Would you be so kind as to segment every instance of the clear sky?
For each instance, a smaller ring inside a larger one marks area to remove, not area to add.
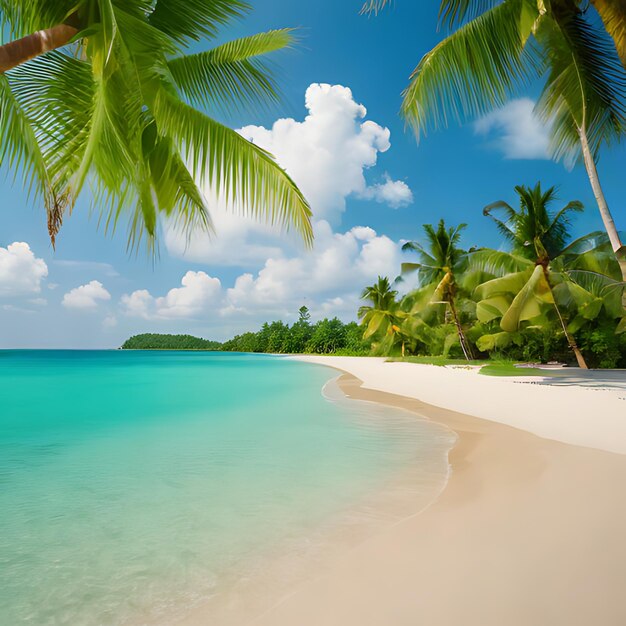
[[[431,133],[418,144],[398,116],[402,91],[415,64],[444,34],[437,31],[436,2],[399,1],[378,17],[359,16],[360,0],[320,0],[310,3],[287,0],[254,0],[254,12],[242,22],[224,30],[220,41],[272,28],[299,27],[301,42],[297,49],[276,55],[284,99],[268,111],[250,112],[223,121],[274,153],[304,191],[313,207],[316,238],[314,249],[307,252],[293,235],[285,235],[228,214],[211,202],[218,233],[213,240],[197,237],[188,247],[167,224],[161,224],[160,257],[154,262],[145,255],[128,256],[124,224],[113,237],[105,235],[82,201],[65,221],[54,253],[48,240],[44,208],[32,202],[10,175],[0,181],[0,347],[118,347],[128,335],[143,332],[184,332],[221,340],[275,318],[291,322],[305,303],[316,318],[337,315],[346,320],[355,319],[359,291],[379,274],[395,277],[399,271],[401,241],[421,238],[421,225],[444,218],[449,223],[467,222],[464,245],[502,246],[496,230],[481,212],[484,205],[499,199],[515,202],[515,184],[558,185],[563,203],[579,198],[588,209],[575,225],[577,235],[602,227],[584,169],[579,165],[570,170],[546,158],[546,130],[531,115],[538,87],[519,94],[503,109],[481,120]],[[599,162],[600,176],[619,228],[626,228],[626,150],[623,145],[604,151]]]

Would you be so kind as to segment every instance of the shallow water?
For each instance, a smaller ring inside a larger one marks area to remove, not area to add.
[[[246,575],[246,566],[274,545],[311,540],[319,527],[386,485],[403,468],[417,464],[422,480],[414,503],[436,496],[445,481],[451,436],[435,425],[377,405],[324,397],[320,389],[337,374],[329,369],[270,356],[209,353],[89,351],[0,351],[0,624],[121,624],[135,622],[165,622],[179,618],[188,608],[220,594],[227,582]]]

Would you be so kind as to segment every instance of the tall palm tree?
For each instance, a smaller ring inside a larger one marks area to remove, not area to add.
[[[533,189],[518,185],[515,189],[520,199],[520,208],[516,209],[501,200],[484,208],[484,214],[494,220],[501,234],[511,245],[511,253],[484,250],[476,252],[470,260],[469,276],[481,275],[475,293],[478,299],[477,316],[483,324],[499,318],[502,330],[508,333],[516,332],[527,320],[540,326],[552,310],[580,367],[587,368],[585,360],[576,343],[574,332],[587,322],[597,317],[603,309],[613,318],[621,318],[621,292],[623,288],[619,266],[610,252],[606,235],[594,233],[570,243],[570,227],[572,215],[584,209],[579,201],[570,202],[556,213],[549,208],[556,197],[555,187],[543,191],[539,182]],[[496,210],[504,213],[504,220],[494,216]],[[566,324],[567,308],[571,318]],[[491,280],[482,281],[491,274]]]
[[[462,273],[467,266],[467,253],[458,246],[462,231],[466,228],[466,224],[461,224],[455,228],[447,228],[442,218],[435,229],[430,223],[423,226],[427,241],[426,246],[414,241],[408,242],[403,245],[403,251],[411,251],[417,254],[419,261],[415,263],[402,263],[402,274],[416,273],[421,288],[432,287],[432,294],[430,298],[430,303],[443,303],[447,307],[456,329],[461,347],[467,360],[473,359],[472,349],[463,329],[458,312],[456,300],[458,293],[457,277]]]
[[[23,173],[26,184],[44,198],[53,245],[66,211],[72,207],[87,182],[93,189],[93,202],[108,228],[114,228],[121,213],[130,212],[129,245],[134,248],[145,234],[151,246],[156,239],[158,215],[171,217],[188,233],[195,227],[211,230],[210,214],[199,185],[206,185],[232,207],[278,224],[294,226],[309,243],[312,238],[309,205],[295,184],[269,154],[201,110],[205,108],[218,113],[276,99],[276,84],[263,56],[293,43],[293,33],[285,29],[245,37],[192,54],[185,52],[191,43],[216,37],[220,28],[249,10],[247,3],[237,0],[0,0],[0,27],[15,40],[0,47],[0,154],[3,164]]]
[[[591,17],[581,0],[442,0],[440,14],[443,24],[459,28],[424,56],[412,74],[410,83],[404,94],[402,114],[420,136],[431,125],[446,124],[450,116],[460,121],[477,116],[503,105],[516,88],[535,78],[544,79],[544,89],[537,106],[537,113],[550,124],[552,136],[551,148],[555,158],[580,159],[584,163],[604,225],[614,251],[622,263],[622,275],[626,278],[626,249],[622,243],[600,183],[596,163],[600,146],[619,140],[626,127],[626,64],[621,64],[615,45],[623,52],[626,6],[622,0],[602,0],[594,3],[604,20],[606,31]],[[365,6],[371,10],[377,10],[388,4],[388,0],[373,0]]]

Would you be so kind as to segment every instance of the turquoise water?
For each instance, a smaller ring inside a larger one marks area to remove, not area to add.
[[[0,351],[0,624],[17,624],[118,624],[164,620],[215,594],[256,555],[287,538],[306,537],[312,528],[382,485],[396,472],[422,453],[435,482],[443,480],[442,459],[450,441],[399,414],[392,429],[374,413],[382,408],[362,402],[330,402],[319,393],[327,381],[337,375],[332,370],[275,357],[211,353],[88,351]]]

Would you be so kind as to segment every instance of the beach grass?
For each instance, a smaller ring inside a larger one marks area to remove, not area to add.
[[[479,374],[487,376],[503,377],[534,376],[541,376],[545,377],[553,375],[552,371],[543,369],[530,367],[518,367],[512,363],[503,362],[501,363],[491,363],[481,368]]]
[[[480,366],[479,374],[487,376],[504,377],[535,376],[549,377],[554,375],[553,371],[532,367],[520,367],[518,362],[510,360],[478,360],[452,359],[441,356],[412,356],[403,358],[397,357],[386,359],[390,362],[404,362],[445,367],[443,366]]]

